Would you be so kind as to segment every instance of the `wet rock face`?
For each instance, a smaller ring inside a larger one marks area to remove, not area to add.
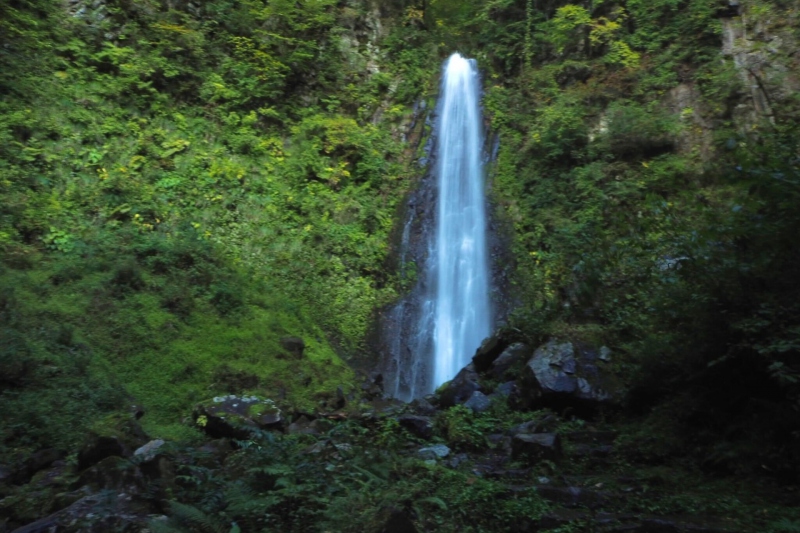
[[[228,395],[214,398],[197,406],[194,413],[195,422],[207,434],[213,438],[223,438],[246,439],[254,429],[282,429],[284,420],[280,409],[272,400],[255,396],[244,396]]]
[[[572,342],[563,342],[553,339],[536,350],[523,369],[520,385],[524,404],[531,408],[542,406],[555,407],[593,408],[617,403],[620,386],[598,351],[588,348],[576,348]]]

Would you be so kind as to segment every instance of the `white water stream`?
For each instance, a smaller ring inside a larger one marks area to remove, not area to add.
[[[480,82],[475,62],[455,53],[445,63],[433,134],[431,174],[427,176],[409,200],[407,217],[403,228],[399,258],[401,273],[416,267],[417,283],[385,316],[383,333],[388,392],[395,397],[408,401],[432,392],[441,384],[453,378],[459,370],[468,364],[483,339],[490,334],[492,315],[489,302],[490,274],[487,253],[487,220],[484,194],[482,120],[479,106]]]
[[[479,106],[480,88],[479,78],[475,62],[455,53],[446,61],[442,85],[437,143],[437,165],[436,174],[438,182],[437,229],[430,250],[429,275],[436,280],[435,288],[433,322],[433,388],[453,378],[458,371],[468,364],[483,339],[489,336],[491,325],[489,294],[490,275],[488,265],[486,238],[486,216],[482,159],[482,120]]]

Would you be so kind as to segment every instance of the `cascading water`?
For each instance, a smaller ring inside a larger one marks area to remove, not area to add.
[[[469,361],[483,339],[489,335],[491,315],[489,307],[489,275],[486,240],[486,220],[481,149],[481,116],[479,108],[479,80],[475,62],[454,53],[446,63],[442,85],[442,97],[437,144],[438,211],[437,230],[434,244],[436,260],[428,266],[436,276],[434,324],[434,387],[452,378]]]
[[[484,192],[482,123],[479,105],[480,85],[475,61],[454,53],[445,64],[433,135],[433,181],[430,176],[412,196],[403,230],[400,254],[401,271],[408,270],[407,255],[415,263],[418,274],[416,287],[385,315],[384,322],[384,349],[387,353],[387,392],[400,399],[409,400],[431,392],[439,385],[453,378],[460,369],[468,364],[476,349],[491,330],[492,314],[489,301],[490,277],[486,238],[487,222]]]

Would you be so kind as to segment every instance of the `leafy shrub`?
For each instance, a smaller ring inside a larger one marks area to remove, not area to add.
[[[607,151],[618,157],[635,157],[650,158],[661,153],[671,151],[674,147],[674,140],[677,128],[677,124],[674,118],[661,109],[655,106],[648,108],[634,102],[616,101],[606,110],[607,129],[599,139],[599,147],[601,151]]]

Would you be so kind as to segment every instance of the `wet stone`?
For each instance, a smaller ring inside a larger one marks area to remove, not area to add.
[[[476,413],[480,413],[484,412],[490,408],[491,402],[489,398],[480,391],[475,391],[470,397],[463,405]]]
[[[450,453],[450,449],[446,446],[441,444],[423,448],[418,451],[418,455],[423,459],[441,459],[447,457]]]

